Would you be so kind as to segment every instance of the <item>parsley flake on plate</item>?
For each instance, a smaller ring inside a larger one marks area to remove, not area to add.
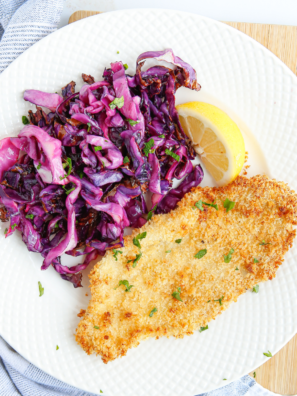
[[[206,255],[207,251],[207,249],[203,249],[199,251],[198,252],[198,253],[194,255],[195,258],[200,259],[204,256]]]
[[[129,285],[129,281],[125,280],[121,280],[120,279],[119,284],[115,289],[116,289],[122,285],[126,287],[125,292],[130,292],[130,289],[135,286],[131,285]]]
[[[118,254],[122,254],[122,251],[116,249],[112,249],[113,253],[113,257],[115,258],[115,261],[118,261],[118,256],[117,258]]]
[[[256,372],[253,372],[253,377],[256,378]]]
[[[37,170],[39,170],[41,167],[41,163],[39,162],[37,166]]]
[[[252,292],[258,293],[259,291],[259,285],[255,285],[252,290]]]
[[[263,353],[263,355],[265,355],[267,357],[272,357],[273,356],[269,350],[268,349],[268,353]]]
[[[230,263],[230,262],[232,258],[232,254],[234,253],[234,249],[232,247],[227,255],[224,255],[224,262],[226,263]]]
[[[237,271],[240,269],[237,267],[234,269]]]
[[[182,302],[183,302],[183,301],[180,296],[181,290],[181,288],[179,287],[177,287],[177,291],[176,291],[172,293],[172,297]]]
[[[13,224],[11,227],[12,232],[15,228],[16,228],[17,224]]]
[[[94,329],[99,329],[101,327],[94,325]]]
[[[200,333],[208,329],[208,325],[205,327],[200,327],[199,333],[200,331]]]
[[[88,132],[89,132],[91,128],[91,123],[87,123],[87,128],[88,126],[87,131]]]
[[[255,262],[253,263],[259,263],[259,259],[258,261],[255,257],[253,261]]]
[[[226,198],[223,203],[224,208],[226,209],[226,213],[227,213],[234,208],[235,204],[236,203],[232,201],[227,198]]]
[[[124,96],[122,96],[119,98],[116,97],[109,105],[110,109],[112,109],[112,110],[116,108],[117,107],[119,109],[123,107],[124,105]]]
[[[165,135],[163,134],[162,134],[157,137],[164,138],[165,138]]]
[[[180,244],[182,240],[183,239],[177,239],[176,238],[175,243]]]
[[[59,350],[59,346],[57,344],[56,346],[56,350]]]
[[[28,118],[26,116],[22,116],[22,122],[24,125],[28,125],[30,123]]]
[[[123,160],[124,165],[125,164],[130,162],[129,158],[126,156],[125,156]]]
[[[172,250],[169,250],[165,251],[165,253],[170,253],[171,251]]]
[[[44,293],[44,287],[43,289],[42,285],[40,281],[38,281],[39,291],[39,297],[41,297]]]
[[[127,64],[123,64],[125,70],[129,69],[128,68],[128,65]]]
[[[155,312],[157,312],[157,308],[155,306],[151,311],[149,315],[149,317],[152,317]]]

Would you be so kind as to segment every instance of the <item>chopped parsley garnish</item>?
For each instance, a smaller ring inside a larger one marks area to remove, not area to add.
[[[59,346],[57,344],[56,346],[56,350],[59,350]]]
[[[200,327],[199,333],[200,331],[200,333],[208,329],[208,325],[205,327]]]
[[[22,116],[22,122],[24,125],[28,125],[30,123],[27,117],[26,116]]]
[[[179,287],[177,287],[177,291],[176,291],[172,293],[172,297],[182,302],[183,302],[183,301],[180,296],[181,290],[181,288]]]
[[[68,165],[68,171],[66,175],[64,177],[60,176],[60,180],[62,180],[69,176],[71,172],[72,168],[72,159],[69,157],[66,158],[66,163],[63,164],[63,168],[66,168]]]
[[[165,253],[170,253],[171,251],[172,250],[169,250],[165,251]]]
[[[232,258],[232,254],[234,253],[234,249],[232,247],[227,255],[224,255],[224,262],[226,263],[230,263],[230,262]]]
[[[27,214],[25,217],[29,219],[33,219],[34,217],[34,215],[32,214]]]
[[[202,200],[200,200],[194,204],[196,208],[197,208],[201,211],[204,211],[204,209],[202,205],[203,204]]]
[[[130,292],[130,289],[135,286],[131,285],[129,285],[129,281],[125,280],[121,280],[120,279],[119,284],[115,289],[116,289],[122,285],[126,287],[125,292]]]
[[[225,377],[223,380],[227,380]]]
[[[253,377],[256,378],[256,372],[253,372]]]
[[[150,317],[152,317],[155,312],[157,312],[157,308],[155,306],[150,313],[149,316]]]
[[[147,232],[144,232],[137,235],[137,236],[133,238],[133,244],[136,246],[140,249],[141,249],[141,246],[139,240],[141,240],[145,238],[147,234]]]
[[[254,263],[259,263],[259,259],[258,261],[255,257],[254,259]]]
[[[267,357],[272,357],[273,356],[269,350],[268,349],[268,353],[263,353],[263,355],[265,355]]]
[[[133,261],[132,267],[135,268],[137,264],[137,263],[140,259],[142,257],[142,253],[138,253],[140,254],[137,254],[135,259]]]
[[[138,125],[137,124],[141,121],[139,120],[138,120],[134,121],[136,120],[127,119],[128,123],[132,126]]]
[[[17,225],[18,224],[13,224],[11,227],[12,232],[13,231]]]
[[[203,249],[199,251],[198,252],[198,253],[194,255],[195,258],[200,259],[204,256],[206,255],[207,251],[207,249]]]
[[[78,173],[78,174],[81,180],[83,178],[84,174],[83,170],[80,170]]]
[[[4,234],[7,234],[8,230],[7,227],[4,232]]]
[[[158,137],[163,138],[165,138],[165,135],[163,134],[159,135],[158,136]]]
[[[118,54],[121,52],[117,51],[117,55]],[[100,392],[101,392],[101,391],[100,390]]]
[[[101,391],[100,389],[100,393],[103,393],[102,389]],[[118,51],[117,53],[119,53]]]
[[[152,138],[147,142],[145,144],[143,150],[145,155],[148,156],[148,155],[150,151],[154,145],[154,140]]]
[[[208,300],[207,303],[208,303],[212,300]]]
[[[179,162],[180,160],[180,156],[175,153],[172,151],[168,149],[165,149],[165,153],[173,158],[177,161]]]
[[[263,239],[261,243],[259,243],[260,246],[264,245],[264,246],[272,243],[266,243]]]
[[[125,70],[129,69],[128,68],[128,65],[127,64],[123,64]]]
[[[223,305],[222,301],[224,298],[224,296],[222,296],[222,297],[216,300],[213,301],[218,302],[220,302],[218,303],[222,306]]]
[[[214,203],[210,203],[202,202],[203,204],[208,206],[213,207],[217,210],[218,210],[218,205],[216,204],[214,204],[215,201],[212,202]]]
[[[87,128],[88,126],[87,131],[88,132],[89,132],[91,128],[91,123],[87,123]]]
[[[58,228],[59,226],[58,222],[57,221],[54,227],[54,228]]]
[[[94,325],[94,329],[99,329],[101,327]]]
[[[102,150],[102,146],[94,146],[94,151],[96,152]]]
[[[236,266],[235,270],[239,270],[238,266],[237,268]]]
[[[147,216],[147,220],[150,220],[152,218],[153,212],[157,209],[157,205],[155,205],[154,208],[152,208],[151,212],[150,210]]]
[[[124,106],[124,96],[122,96],[119,98],[116,97],[109,105],[110,109],[115,109],[116,107],[120,109],[121,108]]]
[[[41,297],[44,293],[44,288],[42,286],[40,281],[38,281],[39,291],[39,297]]]
[[[227,213],[234,208],[235,204],[235,202],[231,201],[230,201],[227,197],[223,203],[224,208],[226,209],[226,213]]]
[[[74,187],[69,190],[67,190],[65,185],[61,187],[65,190],[66,195],[68,195],[73,191],[75,190],[75,187]]]
[[[41,167],[41,163],[39,161],[39,164],[37,165],[37,169],[38,171]]]
[[[183,239],[177,239],[176,238],[175,243],[180,244],[182,240]]]
[[[258,293],[259,291],[259,285],[255,285],[252,290],[252,292]]]
[[[126,156],[125,156],[123,160],[124,165],[125,164],[130,162],[129,158]]]
[[[118,254],[122,254],[122,251],[114,249],[112,249],[113,253],[113,257],[115,258],[115,261],[118,261],[118,256],[117,258]]]

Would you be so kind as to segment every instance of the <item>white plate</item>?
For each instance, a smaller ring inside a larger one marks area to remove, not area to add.
[[[74,289],[71,284],[62,280],[52,269],[40,272],[41,260],[39,255],[28,252],[19,234],[4,240],[2,224],[0,232],[1,259],[0,268],[0,334],[19,352],[31,362],[57,378],[87,391],[99,393],[101,388],[108,395],[153,396],[192,396],[225,385],[256,368],[268,359],[262,354],[268,350],[275,354],[297,331],[297,247],[291,249],[273,281],[261,285],[259,294],[248,292],[232,307],[210,324],[208,331],[180,339],[146,340],[124,357],[104,365],[99,357],[87,355],[75,342],[73,335],[79,319],[76,315],[81,308],[86,308],[89,297],[85,296],[89,288]],[[65,27],[37,43],[16,60],[0,77],[0,113],[1,136],[16,135],[22,127],[21,118],[31,106],[22,100],[23,90],[31,88],[54,92],[73,79],[82,86],[81,73],[93,74],[99,80],[104,68],[112,61],[121,60],[130,66],[130,71],[134,73],[136,57],[142,52],[172,47],[175,53],[195,68],[203,91],[197,93],[184,90],[178,94],[178,100],[207,100],[214,104],[218,104],[238,121],[244,134],[250,156],[251,174],[267,172],[266,158],[272,176],[288,183],[297,190],[297,79],[289,69],[270,52],[247,36],[221,23],[192,14],[165,10],[129,10],[104,14],[85,19]],[[45,292],[40,299],[37,281],[42,282]],[[86,276],[83,284],[89,284]]]

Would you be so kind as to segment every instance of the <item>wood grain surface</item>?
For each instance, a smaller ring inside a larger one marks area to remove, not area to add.
[[[273,392],[283,395],[297,395],[297,334],[279,352],[256,370],[255,369],[256,381],[265,388]],[[289,26],[232,22],[223,22],[230,26],[237,29],[255,39],[281,59],[296,75],[297,73],[297,26]],[[70,16],[69,23],[100,13],[95,11],[77,11]],[[254,372],[249,374],[254,377]]]

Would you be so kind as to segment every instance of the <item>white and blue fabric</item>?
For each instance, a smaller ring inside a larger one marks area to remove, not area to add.
[[[0,0],[0,73],[15,59],[24,51],[42,38],[55,31],[59,22],[63,7],[63,0]],[[98,396],[93,394],[85,392],[62,382],[50,376],[27,361],[9,346],[0,335],[0,396],[88,396]],[[261,387],[249,375],[244,377],[224,387],[199,396],[269,396],[276,395]]]

